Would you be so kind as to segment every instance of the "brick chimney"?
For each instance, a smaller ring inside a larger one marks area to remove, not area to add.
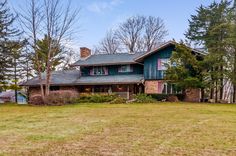
[[[85,59],[91,55],[91,50],[89,48],[85,47],[81,47],[80,50],[80,57],[81,59]]]

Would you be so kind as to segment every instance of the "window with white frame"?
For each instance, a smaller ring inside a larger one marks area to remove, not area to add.
[[[157,62],[157,70],[167,70],[167,65],[170,64],[170,59],[168,58],[161,58],[163,59],[158,59]]]
[[[121,65],[118,70],[118,72],[123,73],[129,72],[133,72],[133,69],[131,65]]]
[[[90,72],[90,75],[108,75],[108,71],[107,67],[99,66],[97,67],[93,67]]]

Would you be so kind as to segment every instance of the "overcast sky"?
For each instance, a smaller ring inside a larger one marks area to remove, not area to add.
[[[73,46],[75,49],[81,46],[85,46],[91,48],[99,43],[109,29],[114,28],[121,22],[127,18],[133,15],[143,15],[159,17],[163,19],[168,30],[169,34],[165,40],[175,39],[176,40],[184,39],[184,33],[188,27],[188,20],[191,14],[196,14],[195,9],[201,5],[201,4],[206,5],[210,4],[214,0],[72,0],[73,8],[81,8],[80,18],[76,24],[76,26],[79,30],[75,37],[73,41]],[[10,5],[16,9],[24,9],[26,0],[9,0]],[[62,0],[64,4],[68,0]]]

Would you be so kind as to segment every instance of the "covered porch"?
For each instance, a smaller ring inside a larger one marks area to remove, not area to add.
[[[116,94],[124,98],[131,99],[133,99],[132,98],[134,94],[143,93],[144,91],[143,79],[143,75],[109,75],[107,76],[93,76],[81,77],[77,80],[78,88],[78,92],[81,94]]]
[[[122,97],[127,99],[131,99],[133,98],[135,94],[142,93],[144,92],[144,85],[140,84],[113,84],[111,85],[86,85],[78,86],[78,91],[80,95],[87,94],[107,94],[107,95],[111,94],[115,94]]]

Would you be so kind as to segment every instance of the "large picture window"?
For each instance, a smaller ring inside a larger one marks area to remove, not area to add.
[[[131,65],[121,65],[118,70],[118,72],[123,73],[129,72],[133,72],[133,69]]]
[[[90,75],[108,75],[108,71],[107,67],[99,66],[97,67],[93,67],[90,72]]]

